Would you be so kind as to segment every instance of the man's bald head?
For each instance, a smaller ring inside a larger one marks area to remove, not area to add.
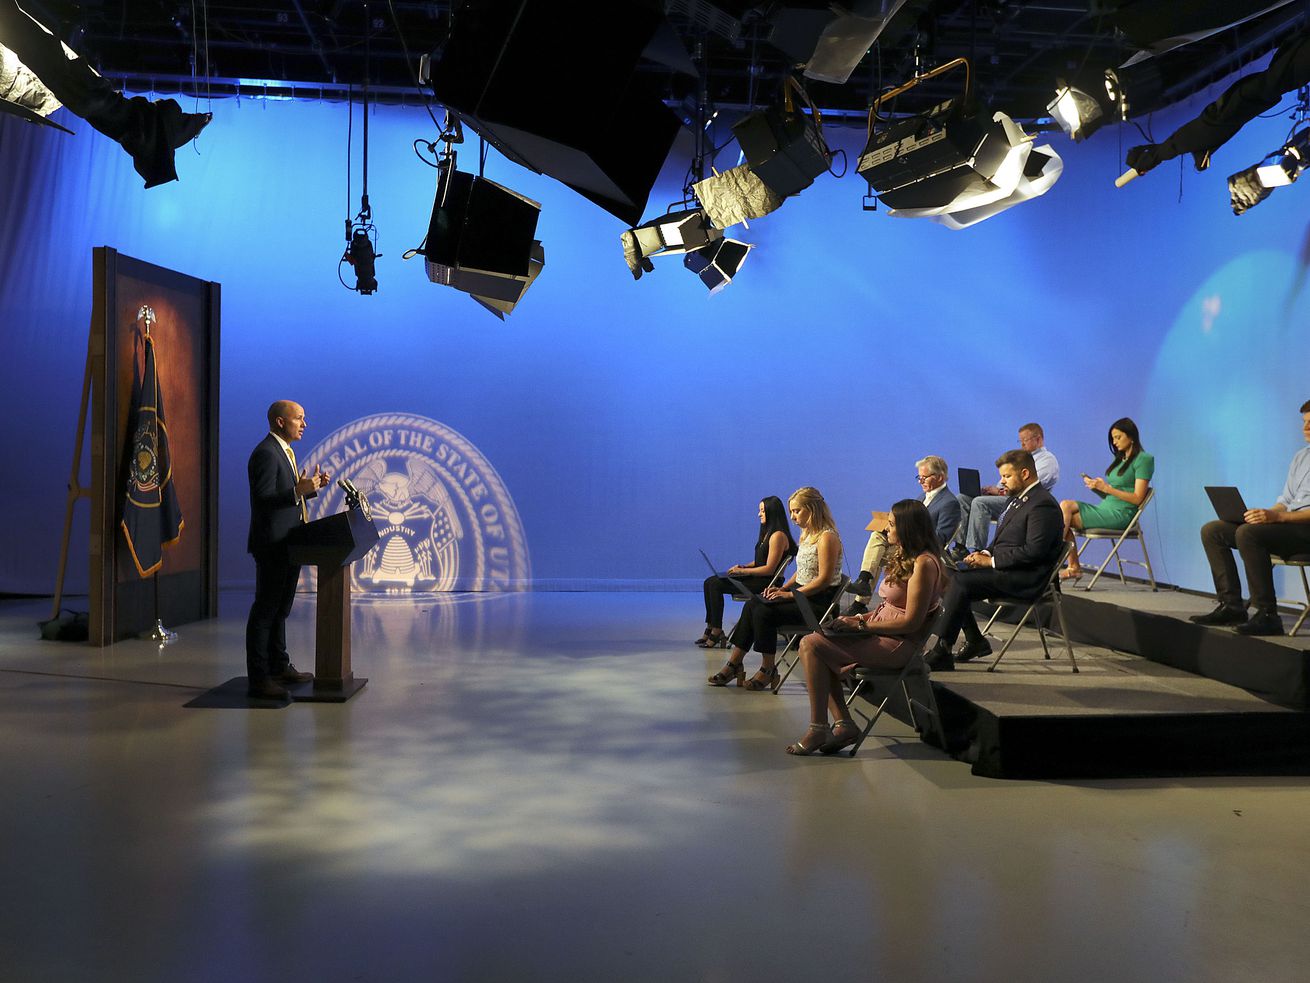
[[[268,420],[270,431],[279,435],[288,442],[299,440],[306,425],[304,410],[300,404],[289,400],[279,400],[270,405],[268,412]]]

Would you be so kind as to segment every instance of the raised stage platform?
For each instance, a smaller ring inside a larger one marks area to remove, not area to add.
[[[1186,618],[1214,607],[1211,598],[1132,584],[1065,593],[1065,612],[1081,672],[1073,675],[1058,645],[1052,645],[1053,660],[1045,660],[1035,632],[1024,631],[994,673],[987,671],[990,659],[933,675],[950,754],[970,764],[977,775],[1010,778],[1085,778],[1217,774],[1310,774],[1310,712],[1306,712],[1310,637],[1246,638],[1227,629],[1197,627]],[[892,712],[905,721],[909,715],[893,704]]]

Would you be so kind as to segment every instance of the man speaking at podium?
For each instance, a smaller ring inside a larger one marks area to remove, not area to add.
[[[308,520],[304,501],[330,482],[330,474],[316,466],[312,475],[298,467],[291,444],[301,438],[307,424],[303,407],[292,401],[280,400],[268,407],[269,433],[255,448],[248,462],[251,518],[247,545],[256,562],[255,598],[249,614],[246,632],[248,695],[259,698],[282,699],[288,695],[284,683],[311,682],[313,674],[296,671],[286,650],[285,623],[293,603],[301,567],[289,561],[284,540],[291,530]]]

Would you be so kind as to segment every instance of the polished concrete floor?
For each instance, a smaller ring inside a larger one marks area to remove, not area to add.
[[[978,779],[888,718],[857,759],[792,759],[781,751],[805,726],[805,693],[793,684],[780,696],[704,686],[717,662],[688,644],[699,632],[697,595],[624,593],[452,597],[439,602],[361,602],[355,612],[355,668],[372,681],[352,702],[259,710],[183,709],[190,697],[240,672],[245,595],[224,595],[221,619],[182,627],[180,642],[163,649],[135,640],[104,649],[33,641],[43,603],[0,603],[0,858],[0,981],[419,981],[508,980],[809,981],[1304,980],[1310,973],[1310,779],[1258,779],[1024,783]],[[313,599],[301,597],[290,627],[293,647],[309,652]]]

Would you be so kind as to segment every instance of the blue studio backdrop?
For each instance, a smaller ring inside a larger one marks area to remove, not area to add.
[[[222,284],[220,579],[227,586],[247,586],[245,458],[265,431],[264,409],[276,397],[303,402],[309,425],[300,455],[364,418],[416,417],[462,439],[513,500],[529,560],[512,586],[589,589],[690,587],[703,576],[697,546],[725,565],[750,557],[758,499],[813,483],[830,501],[855,565],[869,511],[916,493],[914,461],[929,452],[987,472],[1024,421],[1040,421],[1063,468],[1057,496],[1086,498],[1078,473],[1102,474],[1109,459],[1106,429],[1120,415],[1133,417],[1157,463],[1158,500],[1145,522],[1158,577],[1187,587],[1210,588],[1196,528],[1211,515],[1201,485],[1237,483],[1251,502],[1271,503],[1301,442],[1297,407],[1310,396],[1301,258],[1310,188],[1286,187],[1240,219],[1229,212],[1224,179],[1281,144],[1286,119],[1255,120],[1200,175],[1175,161],[1120,191],[1111,184],[1134,133],[1106,130],[1082,146],[1052,134],[1066,171],[1051,193],[963,232],[862,210],[863,180],[825,176],[777,212],[731,234],[756,245],[736,282],[713,298],[675,256],[635,283],[621,258],[622,223],[563,186],[489,154],[485,175],[540,202],[546,269],[504,324],[462,294],[427,282],[420,259],[401,259],[426,233],[437,173],[414,156],[412,141],[435,135],[422,108],[376,108],[371,121],[370,199],[380,234],[377,295],[351,294],[337,280],[344,217],[359,208],[358,118],[352,196],[347,198],[345,104],[239,99],[214,102],[214,123],[177,157],[181,182],[145,191],[122,150],[72,117],[73,138],[0,117],[0,397],[13,503],[0,532],[0,591],[47,593],[53,586],[91,305],[91,249],[98,245]],[[391,464],[372,475],[407,515],[428,475]],[[646,214],[653,217],[678,197],[688,157],[679,149],[666,167]],[[86,506],[78,510],[68,587],[85,590]],[[1220,90],[1151,121],[1162,137]],[[827,134],[854,159],[863,141],[863,122]],[[462,148],[460,167],[476,170],[477,143]]]

